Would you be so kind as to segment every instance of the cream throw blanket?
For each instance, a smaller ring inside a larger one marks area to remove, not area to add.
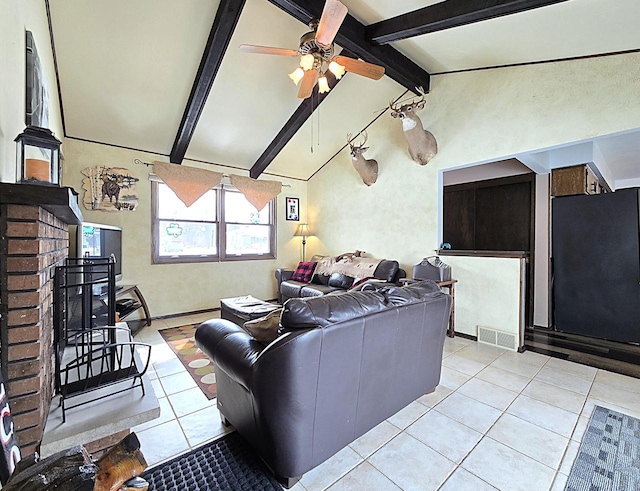
[[[315,272],[315,274],[325,274],[329,275],[333,273],[340,273],[355,278],[360,278],[373,277],[376,269],[382,260],[380,259],[359,257],[345,258],[337,262],[335,256],[326,256],[319,259]]]

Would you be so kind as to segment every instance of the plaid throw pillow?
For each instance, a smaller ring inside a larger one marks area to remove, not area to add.
[[[293,280],[307,283],[311,280],[312,276],[318,262],[308,261],[305,262],[300,262],[297,267],[291,278]]]

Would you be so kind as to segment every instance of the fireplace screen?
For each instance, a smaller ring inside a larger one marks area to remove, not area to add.
[[[134,342],[129,328],[116,326],[115,277],[115,264],[111,258],[69,258],[64,265],[55,268],[54,307],[54,319],[56,371],[55,376],[56,392],[60,394],[64,422],[65,410],[95,400],[84,396],[81,402],[71,406],[65,404],[66,399],[93,391],[111,385],[113,394],[139,386],[145,394],[142,378],[148,367],[150,358],[150,345]],[[133,378],[133,384],[124,384],[122,388],[114,385]]]

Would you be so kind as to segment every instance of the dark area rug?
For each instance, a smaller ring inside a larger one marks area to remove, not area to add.
[[[165,491],[186,490],[193,491],[216,490],[276,490],[281,491],[282,487],[267,471],[264,465],[249,446],[236,431],[183,455],[145,471],[141,476],[150,483],[149,491]]]
[[[194,339],[195,331],[199,324],[192,324],[168,329],[160,330],[159,333],[171,348],[185,367],[198,386],[209,400],[216,398],[216,388],[214,368],[210,360],[196,345]]]
[[[640,420],[630,416],[595,405],[594,410],[583,438],[575,461],[570,472],[565,491],[633,491],[640,490]]]

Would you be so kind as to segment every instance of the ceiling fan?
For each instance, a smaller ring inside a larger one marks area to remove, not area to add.
[[[333,41],[348,12],[347,7],[338,0],[326,0],[320,20],[314,19],[309,24],[311,31],[301,35],[299,50],[243,44],[239,47],[241,51],[249,53],[266,54],[295,57],[300,55],[300,66],[289,75],[296,85],[300,83],[298,98],[305,99],[311,96],[314,85],[318,83],[320,93],[329,92],[329,88],[325,74],[328,68],[339,80],[345,71],[351,72],[371,79],[378,80],[384,75],[384,67],[344,56],[334,55],[334,45]]]

